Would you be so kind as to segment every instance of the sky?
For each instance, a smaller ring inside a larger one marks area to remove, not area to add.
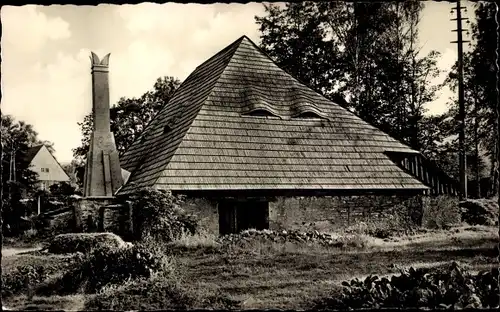
[[[110,52],[110,103],[116,103],[120,97],[137,97],[151,89],[156,79],[161,76],[173,76],[183,80],[200,64],[244,34],[258,44],[260,35],[254,16],[264,16],[263,3],[231,4],[161,4],[143,3],[138,5],[58,6],[2,6],[1,11],[2,30],[1,47],[2,64],[1,79],[2,98],[1,103],[2,113],[11,115],[33,125],[41,140],[54,142],[55,156],[62,164],[72,161],[72,149],[80,146],[81,134],[77,122],[82,121],[84,116],[91,112],[90,50],[101,57]],[[422,48],[421,53],[427,53],[434,49],[441,53],[438,65],[443,71],[448,71],[457,58],[457,46],[449,41],[456,40],[455,22],[450,21],[452,4],[445,2],[429,2],[425,3],[419,30]],[[441,91],[436,101],[428,105],[429,113],[434,114],[444,112],[449,97],[454,95],[446,89]],[[465,17],[474,18],[472,3],[465,1],[462,5],[469,7]],[[445,79],[445,73],[434,82],[439,83]]]

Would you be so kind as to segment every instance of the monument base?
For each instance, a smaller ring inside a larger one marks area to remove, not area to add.
[[[75,202],[74,206],[75,230],[79,232],[85,232],[104,231],[105,229],[101,224],[106,223],[104,219],[101,215],[101,207],[107,206],[115,203],[115,197],[109,196],[103,196],[101,197],[86,197],[80,198]]]

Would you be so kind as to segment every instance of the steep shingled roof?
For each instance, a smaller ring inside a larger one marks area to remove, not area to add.
[[[131,172],[129,179],[118,193],[123,194],[145,187],[152,187],[177,191],[200,190],[231,190],[316,189],[320,190],[427,189],[422,183],[398,167],[383,153],[389,151],[409,153],[419,153],[362,120],[338,104],[334,103],[307,87],[281,69],[248,38],[243,36],[198,67],[182,84],[172,98],[146,128],[144,132],[121,157],[121,167]]]

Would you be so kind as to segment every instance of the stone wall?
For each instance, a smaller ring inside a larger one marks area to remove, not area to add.
[[[358,222],[371,220],[376,221],[387,217],[391,212],[393,208],[399,205],[405,206],[416,212],[414,219],[420,220],[423,208],[418,197],[384,196],[354,196],[350,197],[319,197],[289,198],[280,197],[269,203],[269,228],[274,230],[291,229],[308,231],[312,230],[325,231],[345,228]],[[219,234],[219,220],[217,203],[203,199],[187,199],[181,208],[198,216],[202,227],[210,233]]]
[[[416,222],[421,218],[422,212],[422,207],[418,197],[374,196],[353,196],[349,197],[324,197],[284,198],[278,198],[269,204],[269,217],[270,229],[278,230],[283,229],[306,230],[316,230],[321,231],[344,228],[362,221],[376,221],[387,217],[387,214],[394,213],[393,209],[398,205],[410,207],[410,210],[414,211],[414,218]]]
[[[414,220],[421,220],[423,206],[419,197],[383,196],[352,196],[350,197],[317,197],[289,198],[279,197],[269,203],[269,228],[275,230],[288,229],[306,231],[316,230],[325,232],[344,228],[362,221],[375,221],[387,218],[387,214],[393,213],[393,209],[398,206],[409,207],[410,211],[416,212]],[[75,212],[78,217],[77,219],[83,231],[88,231],[87,221],[88,215],[92,216],[96,227],[102,227],[104,231],[109,231],[121,235],[126,234],[128,228],[132,228],[134,224],[128,224],[131,220],[128,215],[127,206],[111,208],[107,207],[100,212],[101,207],[113,204],[113,200],[100,198],[96,199],[85,198],[75,202]],[[219,218],[217,202],[204,199],[188,198],[181,206],[185,211],[198,217],[201,228],[210,233],[219,235]],[[103,221],[99,225],[100,215]]]
[[[211,201],[204,199],[192,198],[188,198],[181,206],[185,211],[198,217],[201,228],[205,230],[210,233],[217,234],[219,233],[219,221],[217,203],[213,201]]]
[[[123,233],[121,233],[122,227],[120,223],[125,221],[125,219],[123,213],[124,213],[123,209],[117,208],[108,208],[106,207],[103,211],[103,219],[102,230],[106,232],[111,232],[119,235]]]
[[[89,215],[91,218],[93,223],[93,227],[97,228],[99,224],[100,208],[113,203],[113,198],[82,198],[74,202],[74,211],[76,218],[76,227],[82,231],[86,232],[90,230],[88,225]]]

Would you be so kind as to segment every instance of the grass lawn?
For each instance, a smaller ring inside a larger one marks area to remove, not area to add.
[[[314,307],[315,301],[323,297],[336,295],[341,288],[340,283],[344,280],[374,274],[381,276],[399,272],[396,266],[441,266],[453,261],[459,261],[467,264],[474,270],[487,269],[498,265],[496,258],[497,227],[469,227],[428,233],[390,240],[370,239],[367,247],[355,249],[344,249],[321,247],[317,245],[294,244],[290,243],[258,242],[251,243],[247,248],[237,248],[229,252],[214,252],[202,247],[194,247],[176,251],[175,255],[179,277],[178,284],[188,293],[199,298],[188,308],[214,308],[213,301],[204,298],[216,296],[236,308],[247,309],[310,309]],[[43,309],[62,309],[81,310],[93,295],[82,295],[42,297],[35,297],[30,301],[22,294],[5,299],[4,305],[10,308],[27,309],[37,306]],[[6,271],[22,263],[61,263],[61,271],[67,261],[64,256],[32,255],[25,254],[5,257],[2,266]],[[137,298],[144,301],[143,310],[148,307],[147,298]],[[155,309],[162,308],[167,309],[172,307],[159,307],[151,303],[150,307]],[[126,292],[126,286],[114,290]]]
[[[402,239],[398,242],[386,242],[374,239],[371,246],[363,250],[343,250],[291,245],[286,246],[275,244],[254,252],[243,253],[230,256],[223,254],[203,254],[196,250],[178,255],[185,277],[184,281],[189,287],[200,291],[219,290],[227,296],[241,303],[241,308],[250,309],[311,309],[314,300],[339,291],[343,280],[375,274],[379,276],[400,272],[393,265],[418,267],[427,266],[439,266],[455,261],[466,263],[474,270],[488,269],[497,265],[495,244],[498,242],[496,228],[481,228],[480,231],[461,231],[457,233],[431,233]]]

